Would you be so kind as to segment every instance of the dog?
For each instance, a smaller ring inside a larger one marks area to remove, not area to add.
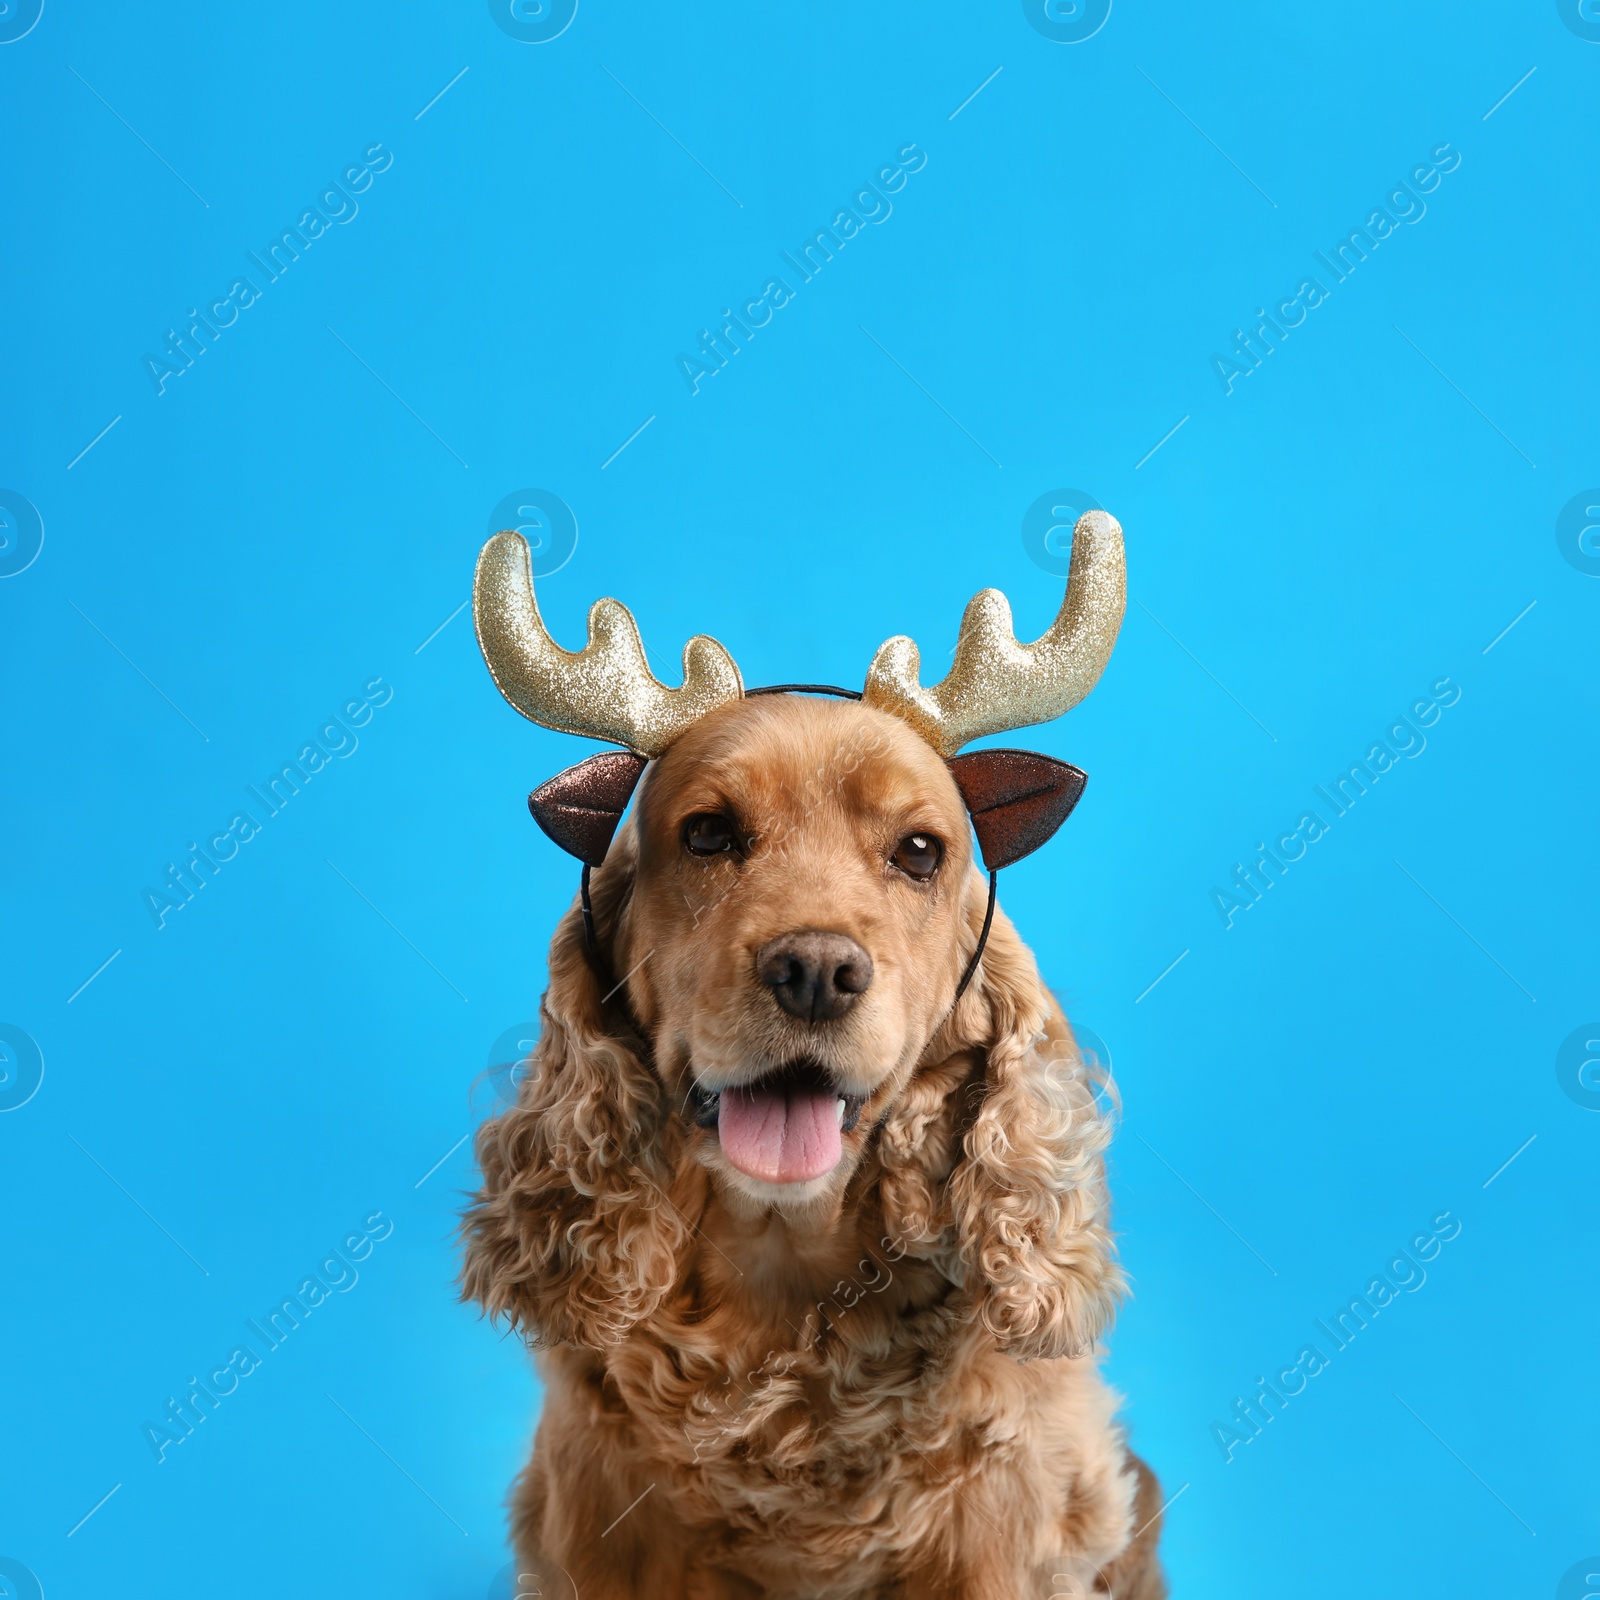
[[[1111,1128],[1062,1012],[976,867],[970,801],[945,753],[913,721],[878,702],[739,693],[688,718],[652,755],[626,823],[590,848],[583,892],[554,932],[540,1037],[516,1105],[482,1127],[475,1146],[484,1181],[464,1217],[463,1294],[535,1344],[546,1394],[532,1458],[511,1501],[517,1565],[546,1594],[593,1600],[1012,1600],[1072,1595],[1160,1600],[1160,1489],[1127,1446],[1095,1350],[1121,1296],[1102,1160]]]

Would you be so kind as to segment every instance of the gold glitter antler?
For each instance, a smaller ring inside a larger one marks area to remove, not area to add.
[[[888,640],[877,651],[866,679],[863,700],[912,724],[946,759],[974,738],[1053,720],[1079,703],[1095,686],[1110,656],[1124,614],[1126,579],[1122,531],[1116,519],[1102,511],[1086,512],[1074,529],[1068,584],[1062,606],[1051,628],[1034,644],[1023,645],[1014,637],[1011,608],[999,590],[984,589],[970,601],[964,614],[951,670],[939,684],[925,689],[919,682],[920,654],[914,641],[901,635]]]
[[[693,637],[683,649],[684,684],[675,690],[662,685],[649,670],[637,625],[628,609],[613,599],[596,600],[588,615],[588,644],[577,653],[555,644],[544,625],[535,598],[529,548],[520,534],[505,530],[490,537],[479,555],[474,584],[475,625],[482,652],[501,694],[523,715],[545,727],[616,743],[649,758],[659,754],[682,731],[715,706],[743,697],[742,681],[735,663],[721,644],[704,635]]]

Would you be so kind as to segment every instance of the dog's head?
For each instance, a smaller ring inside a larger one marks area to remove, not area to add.
[[[1090,1341],[1115,1292],[1098,1162],[1104,1128],[1030,958],[1002,918],[966,993],[987,921],[985,884],[974,868],[972,826],[991,870],[1025,853],[1051,834],[1082,790],[1077,769],[1013,751],[951,758],[964,740],[1072,704],[1098,676],[1116,629],[1086,650],[1081,625],[1062,631],[1053,693],[1007,724],[969,693],[974,654],[1003,612],[1011,674],[1025,689],[1038,664],[1012,637],[1003,598],[973,601],[951,678],[931,692],[917,686],[915,646],[893,640],[878,654],[862,703],[741,692],[733,665],[709,639],[690,643],[681,691],[639,686],[596,709],[567,693],[576,662],[607,683],[632,669],[622,608],[591,613],[591,647],[576,659],[548,644],[527,584],[523,615],[492,607],[486,634],[480,565],[479,634],[506,695],[530,716],[564,693],[557,725],[629,742],[641,754],[594,758],[534,794],[540,825],[593,869],[593,908],[571,909],[553,941],[543,1034],[518,1106],[479,1136],[486,1186],[468,1220],[467,1293],[551,1341],[604,1345],[619,1339],[671,1291],[691,1236],[685,1173],[700,1171],[734,1212],[782,1211],[797,1225],[835,1214],[865,1160],[878,1159],[885,1217],[916,1214],[915,1232],[965,1261],[975,1311],[1001,1342],[1026,1355],[1071,1353]],[[959,1056],[981,1075],[984,1093],[951,1152],[954,1124],[937,1106],[970,1073],[942,1070]],[[1077,555],[1062,618],[1086,604]],[[504,667],[506,637],[519,649],[516,680]],[[632,817],[612,835],[642,771]],[[1120,530],[1109,531],[1120,582]]]
[[[774,696],[741,700],[712,712],[673,743],[648,774],[638,801],[627,868],[633,880],[617,917],[611,958],[652,1046],[656,1069],[692,1127],[690,1149],[720,1183],[756,1202],[792,1206],[843,1189],[870,1132],[903,1086],[949,1008],[976,935],[971,912],[984,904],[981,881],[974,876],[967,809],[947,764],[902,720],[856,703]]]

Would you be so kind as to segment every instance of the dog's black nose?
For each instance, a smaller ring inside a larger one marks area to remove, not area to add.
[[[757,953],[757,971],[761,981],[770,987],[779,1005],[791,1015],[810,1023],[842,1017],[873,979],[873,962],[867,951],[844,934],[815,930],[798,930],[773,939]]]

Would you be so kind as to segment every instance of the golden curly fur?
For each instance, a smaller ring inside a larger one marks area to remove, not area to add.
[[[518,1103],[477,1136],[484,1182],[465,1219],[464,1293],[538,1345],[546,1396],[532,1459],[513,1496],[514,1541],[523,1571],[564,1575],[581,1600],[886,1600],[890,1596],[993,1600],[1089,1593],[1152,1600],[1166,1593],[1155,1557],[1160,1501],[1154,1478],[1126,1449],[1092,1350],[1120,1298],[1101,1157],[1110,1134],[1063,1017],[1010,923],[998,913],[975,980],[952,1012],[949,1001],[978,937],[986,900],[961,799],[945,763],[900,721],[860,705],[773,695],[723,707],[683,734],[652,767],[593,887],[599,942],[618,981],[589,956],[575,906],[553,940],[541,1037]],[[803,1183],[768,1184],[735,1168],[691,1111],[691,1093],[749,1083],[802,1054],[866,1103],[835,1171]],[[787,1015],[757,976],[755,951],[788,929],[837,929],[871,953],[873,981],[843,1016],[817,1023]],[[708,811],[736,819],[741,848],[704,858],[683,847],[684,819]],[[890,862],[897,841],[916,831],[941,839],[945,857],[931,879],[917,882]]]

